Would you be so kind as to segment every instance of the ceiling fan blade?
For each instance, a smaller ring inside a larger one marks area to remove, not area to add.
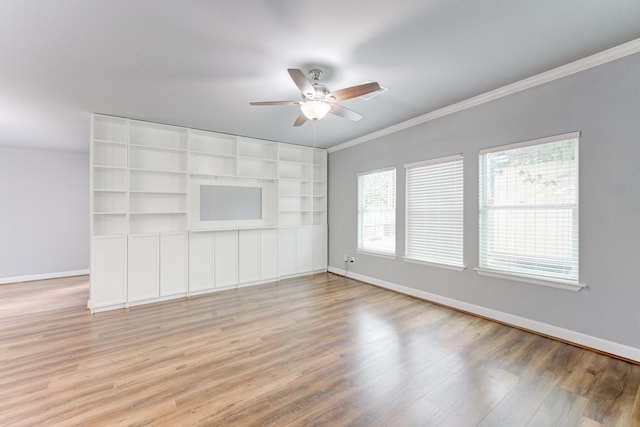
[[[326,97],[336,101],[340,101],[349,99],[361,96],[380,90],[380,85],[376,82],[371,82],[338,90],[334,92],[329,93]]]
[[[260,106],[277,105],[296,105],[300,104],[300,101],[267,101],[263,102],[250,102],[250,105]]]
[[[287,69],[293,81],[303,94],[311,96],[315,95],[315,90],[310,82],[302,71],[298,69]]]
[[[330,112],[335,115],[354,121],[358,121],[363,118],[359,113],[341,106],[337,104],[331,104],[331,108]]]
[[[302,111],[294,123],[293,127],[297,127],[303,125],[307,120],[307,118]]]

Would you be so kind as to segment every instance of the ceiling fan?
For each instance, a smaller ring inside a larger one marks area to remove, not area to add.
[[[361,120],[362,116],[354,111],[341,106],[334,102],[347,100],[368,94],[380,90],[380,85],[376,82],[372,82],[345,88],[331,92],[323,85],[318,82],[323,72],[318,69],[312,69],[309,74],[310,78],[309,80],[300,69],[288,69],[289,74],[296,85],[300,89],[302,96],[302,100],[296,101],[280,101],[250,102],[250,105],[260,106],[279,105],[299,105],[301,110],[300,114],[294,123],[294,126],[301,126],[308,120],[319,120],[325,117],[328,112],[353,121]]]

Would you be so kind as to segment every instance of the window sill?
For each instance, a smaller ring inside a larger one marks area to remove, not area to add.
[[[394,254],[387,253],[381,252],[371,251],[363,249],[357,249],[356,251],[358,254],[374,256],[384,258],[391,259],[395,260],[398,257]]]
[[[412,263],[429,266],[442,268],[457,271],[462,271],[466,269],[466,266],[459,266],[440,263],[425,261],[411,258],[407,257],[402,257],[404,262]]]
[[[577,292],[587,287],[585,284],[567,282],[558,280],[546,279],[532,276],[520,275],[512,273],[509,273],[476,267],[475,270],[479,275],[516,281],[550,287]]]

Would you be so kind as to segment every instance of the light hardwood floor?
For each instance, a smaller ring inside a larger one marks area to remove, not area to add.
[[[94,315],[87,311],[88,277],[61,279],[0,286],[0,426],[105,425],[336,426],[560,426],[640,426],[640,366],[632,364],[328,273],[284,282],[276,286],[262,286]]]

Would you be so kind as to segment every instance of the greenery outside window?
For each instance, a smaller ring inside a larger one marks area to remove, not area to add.
[[[358,250],[390,255],[395,255],[396,249],[395,239],[396,239],[395,221],[396,213],[396,169],[394,168],[358,174]]]

